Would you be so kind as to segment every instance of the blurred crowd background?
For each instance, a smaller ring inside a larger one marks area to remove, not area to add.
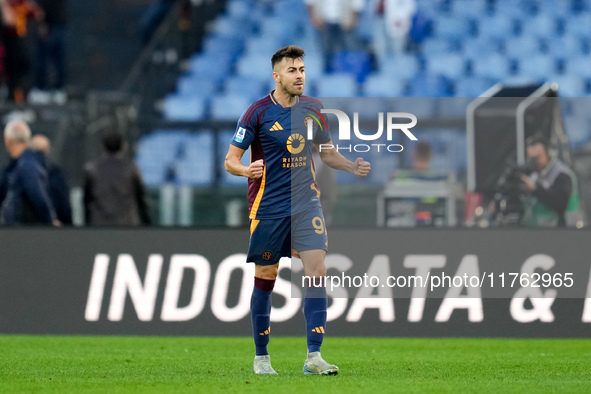
[[[452,176],[457,185],[454,225],[477,225],[478,207],[467,207],[467,180],[469,149],[466,113],[469,103],[499,83],[508,87],[551,85],[558,97],[569,165],[576,171],[583,212],[591,212],[591,126],[591,0],[166,0],[42,1],[2,0],[2,83],[0,113],[4,124],[17,118],[28,123],[33,133],[47,135],[52,143],[52,159],[65,169],[69,183],[74,225],[84,225],[84,164],[101,157],[101,139],[108,131],[122,133],[128,144],[128,154],[139,166],[147,191],[153,225],[209,226],[246,226],[246,179],[231,176],[223,170],[223,159],[240,114],[254,101],[274,88],[270,64],[272,53],[291,43],[306,49],[306,94],[318,97],[384,98],[370,103],[381,110],[411,112],[418,116],[417,137],[431,146],[431,167]],[[413,167],[413,144],[397,155],[371,154],[372,174],[365,181],[340,173],[327,181],[332,226],[374,226],[385,223],[380,218],[380,199],[393,175]],[[8,155],[2,151],[0,163],[8,165]]]

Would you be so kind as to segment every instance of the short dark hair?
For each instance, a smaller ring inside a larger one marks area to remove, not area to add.
[[[526,147],[528,147],[539,144],[542,144],[544,148],[547,153],[550,146],[550,142],[548,138],[542,134],[538,133],[527,138],[525,142],[526,142]]]
[[[422,141],[416,145],[414,152],[416,158],[422,160],[430,160],[433,154],[431,146],[428,142]]]
[[[273,55],[271,59],[272,67],[274,68],[276,64],[280,63],[284,58],[297,59],[302,59],[305,55],[305,51],[301,48],[297,46],[293,45],[289,45],[279,50]]]
[[[102,140],[102,144],[105,151],[112,154],[122,151],[124,144],[124,139],[122,134],[116,131],[109,131],[103,135]]]

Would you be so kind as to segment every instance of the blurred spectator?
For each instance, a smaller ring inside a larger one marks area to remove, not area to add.
[[[28,224],[48,224],[59,225],[48,192],[46,171],[38,157],[29,147],[31,132],[27,124],[21,121],[12,121],[5,126],[4,133],[4,138],[7,151],[13,160],[5,170],[2,183],[2,204],[0,208],[0,223],[5,225]]]
[[[2,12],[2,17],[3,29],[2,34],[6,51],[6,72],[9,98],[18,103],[24,103],[29,86],[31,62],[26,41],[28,31],[27,25],[30,18],[34,18],[39,21],[44,18],[43,10],[34,2],[26,0],[0,0],[0,9]]]
[[[44,20],[40,22],[37,31],[37,51],[34,88],[29,95],[29,100],[35,102],[43,103],[52,100],[59,104],[63,104],[67,99],[66,93],[64,89],[65,85],[66,77],[65,48],[64,44],[66,27],[66,7],[65,0],[36,0],[46,14]]]
[[[377,57],[381,64],[388,55],[394,53],[400,53],[406,50],[408,45],[408,36],[412,26],[413,17],[416,11],[416,0],[377,0],[377,13],[379,17],[375,26],[374,41],[374,50]]]
[[[390,178],[401,180],[410,179],[428,181],[439,181],[448,179],[452,174],[444,171],[434,170],[430,169],[433,156],[433,150],[430,144],[425,141],[420,141],[415,146],[412,155],[412,168],[404,170],[405,169],[398,170],[393,173]]]
[[[72,225],[72,215],[70,199],[70,190],[67,182],[67,178],[64,171],[50,159],[51,147],[49,139],[43,135],[35,135],[31,141],[31,148],[40,154],[40,161],[45,162],[45,166],[47,173],[48,188],[49,196],[54,207],[57,218],[64,225]]]
[[[147,196],[139,167],[131,160],[125,157],[126,150],[126,144],[121,134],[116,132],[109,132],[103,137],[102,141],[104,156],[96,161],[85,165],[84,201],[86,221],[87,225],[129,225],[150,224],[151,220],[148,210]]]
[[[420,171],[425,171],[430,169],[430,165],[433,154],[432,148],[428,142],[420,141],[416,146],[413,152],[413,160],[412,164],[413,170]]]
[[[360,47],[358,38],[355,33],[355,28],[358,24],[359,16],[365,5],[365,0],[305,0],[310,18],[314,26],[320,33],[321,44],[325,68],[325,72],[331,72],[331,63],[333,55],[343,50],[354,50]]]

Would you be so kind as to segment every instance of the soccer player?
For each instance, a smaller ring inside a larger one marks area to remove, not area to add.
[[[271,296],[277,275],[280,257],[301,257],[306,277],[317,279],[307,284],[304,306],[304,313],[306,321],[308,354],[303,367],[304,375],[337,375],[338,367],[323,360],[320,351],[326,329],[326,315],[327,307],[326,288],[321,280],[327,274],[324,261],[327,250],[327,237],[312,160],[312,144],[318,150],[322,161],[333,168],[347,171],[363,178],[369,173],[371,165],[360,158],[352,162],[333,149],[326,148],[333,145],[324,121],[315,123],[312,141],[306,140],[308,123],[318,119],[322,105],[320,101],[303,95],[305,83],[304,50],[295,46],[289,46],[276,51],[271,60],[276,89],[250,106],[241,117],[225,159],[225,169],[232,174],[249,178],[250,241],[247,261],[255,264],[255,282],[251,300],[251,315],[256,354],[252,371],[257,374],[277,374],[271,365],[267,346],[269,342],[270,326]],[[251,163],[246,167],[240,161],[247,147],[251,147]]]

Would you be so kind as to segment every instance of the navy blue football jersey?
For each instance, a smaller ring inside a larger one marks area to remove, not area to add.
[[[332,141],[324,118],[320,111],[323,107],[320,101],[307,96],[300,96],[294,106],[285,108],[278,103],[272,93],[252,104],[244,113],[239,121],[231,144],[244,150],[251,148],[251,163],[262,158],[265,165],[262,178],[249,180],[248,202],[251,219],[267,219],[285,217],[302,211],[311,206],[320,206],[319,196],[320,192],[316,183],[312,158],[313,144],[323,144]],[[313,140],[307,140],[307,127],[305,122],[312,119],[316,120],[313,124]]]

